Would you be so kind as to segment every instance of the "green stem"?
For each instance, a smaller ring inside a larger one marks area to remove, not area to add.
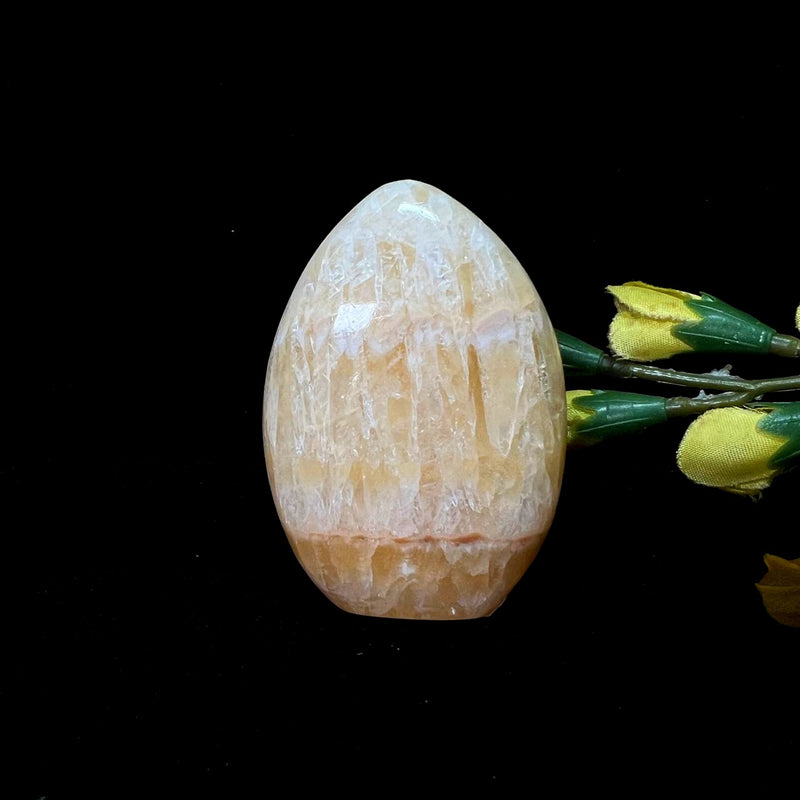
[[[648,380],[669,384],[728,393],[735,393],[741,396],[738,402],[748,402],[766,393],[800,390],[800,375],[786,377],[751,380],[725,374],[697,373],[684,372],[615,358],[604,355],[599,364],[599,373],[621,378],[632,378]]]
[[[713,408],[718,408],[742,405],[752,399],[747,392],[724,392],[724,393],[693,398],[683,397],[674,397],[665,399],[665,409],[668,418],[696,415]]]
[[[785,357],[800,357],[800,339],[792,336],[777,333],[773,335],[770,345],[770,352],[777,355]]]

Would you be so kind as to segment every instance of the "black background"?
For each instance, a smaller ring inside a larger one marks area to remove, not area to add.
[[[468,206],[505,240],[529,272],[556,325],[602,347],[614,306],[604,286],[631,280],[714,294],[790,334],[800,293],[796,269],[796,68],[776,50],[763,57],[747,47],[705,57],[680,50],[619,52],[611,45],[590,57],[570,50],[542,59],[525,30],[509,39],[496,30],[497,51],[482,52],[476,39],[397,41],[394,59],[292,39],[279,53],[277,32],[249,64],[186,57],[159,64],[137,49],[124,59],[65,57],[46,64],[32,55],[11,62],[3,78],[3,419],[0,478],[3,525],[2,726],[9,739],[0,756],[7,797],[117,796],[142,778],[156,796],[168,786],[235,785],[265,793],[289,778],[296,789],[340,786],[371,795],[384,791],[527,790],[628,789],[644,797],[665,784],[715,790],[753,778],[761,789],[778,786],[797,763],[796,695],[800,638],[767,617],[753,584],[764,574],[763,553],[798,557],[795,476],[780,477],[758,503],[691,484],[674,465],[682,423],[570,455],[556,521],[538,558],[504,605],[490,619],[433,624],[355,617],[333,607],[301,572],[280,529],[266,480],[261,439],[261,399],[271,339],[292,287],[319,242],[353,205],[387,180],[414,178],[434,184]],[[735,372],[751,377],[795,371],[791,364],[734,359]],[[724,359],[676,360],[691,370],[722,367]]]

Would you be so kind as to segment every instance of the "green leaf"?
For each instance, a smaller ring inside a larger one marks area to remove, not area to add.
[[[763,419],[759,421],[758,426],[761,430],[776,436],[786,439],[786,441],[770,460],[770,465],[783,467],[800,458],[800,402],[780,402],[771,404],[759,404],[755,407],[769,409],[769,413],[764,415]]]
[[[697,352],[723,352],[768,353],[772,339],[776,331],[753,317],[704,292],[699,299],[688,299],[684,302],[693,311],[703,318],[698,321],[677,324],[672,330],[674,335]]]
[[[572,404],[589,412],[590,416],[580,422],[576,427],[580,439],[588,443],[619,435],[633,433],[655,424],[665,422],[667,418],[665,398],[655,396],[616,391],[594,390],[592,394],[575,398]]]
[[[605,354],[599,349],[569,334],[557,330],[556,334],[565,375],[570,376],[584,376],[597,374],[600,363]]]

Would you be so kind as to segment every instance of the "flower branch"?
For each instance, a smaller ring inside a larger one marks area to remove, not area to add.
[[[753,380],[730,375],[723,372],[701,373],[693,373],[661,368],[653,365],[636,363],[622,359],[614,359],[606,356],[598,374],[606,374],[613,377],[643,379],[668,384],[687,387],[696,387],[700,389],[740,393],[746,397],[745,402],[768,393],[800,390],[800,375],[785,377]]]
[[[675,418],[696,417],[686,429],[675,456],[683,474],[695,483],[758,499],[775,477],[800,465],[800,401],[766,402],[765,396],[800,391],[800,375],[752,380],[733,375],[727,369],[705,373],[674,370],[650,363],[684,353],[743,354],[800,358],[800,338],[783,334],[713,296],[659,288],[639,281],[608,287],[618,309],[607,332],[611,354],[559,330],[557,336],[566,379],[593,377],[646,381],[698,391],[695,396],[663,396],[602,389],[570,389],[567,393],[567,443],[572,447],[593,445],[619,435],[633,434]],[[769,615],[783,624],[800,627],[800,558],[792,561],[768,554],[764,557],[769,571],[757,586]],[[794,320],[800,330],[800,306]]]

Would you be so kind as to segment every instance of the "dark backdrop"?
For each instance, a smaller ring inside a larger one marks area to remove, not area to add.
[[[797,558],[796,476],[779,478],[758,503],[691,484],[674,465],[682,423],[568,457],[562,497],[549,539],[521,583],[491,619],[430,623],[360,618],[334,608],[300,571],[280,528],[266,481],[260,427],[263,382],[272,338],[288,294],[320,240],[366,194],[389,180],[410,177],[434,184],[471,208],[506,241],[529,272],[556,326],[603,346],[614,305],[603,287],[631,279],[717,295],[789,333],[800,294],[796,268],[796,71],[779,53],[693,58],[675,52],[534,59],[523,38],[483,59],[471,48],[442,62],[430,46],[405,47],[388,66],[358,53],[322,61],[303,74],[301,53],[268,54],[244,67],[187,60],[155,66],[144,53],[123,61],[20,58],[3,76],[5,203],[3,215],[3,421],[0,454],[4,587],[0,724],[10,736],[0,776],[15,797],[69,797],[69,786],[114,796],[141,777],[152,787],[233,782],[264,793],[289,778],[298,789],[341,784],[372,795],[391,788],[437,791],[536,788],[554,778],[563,790],[628,787],[645,797],[664,782],[713,788],[754,775],[762,788],[780,781],[797,755],[795,697],[800,638],[767,617],[753,584],[762,576],[764,552]],[[735,371],[753,377],[789,367],[735,359]],[[724,366],[717,358],[680,362],[698,370]]]

